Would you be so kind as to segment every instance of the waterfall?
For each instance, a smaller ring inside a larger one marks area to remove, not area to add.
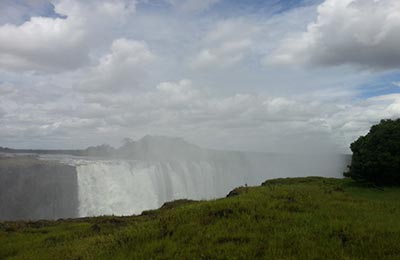
[[[84,161],[80,160],[76,163],[78,186],[79,216],[120,215],[140,214],[144,210],[159,208],[165,202],[178,199],[192,199],[197,200],[218,198],[224,196],[233,188],[247,183],[246,175],[243,170],[246,166],[234,167],[228,167],[221,162],[205,161],[175,161],[155,162],[119,160],[91,160]]]
[[[139,214],[145,210],[160,208],[165,202],[181,199],[204,200],[224,197],[235,187],[247,185],[259,185],[267,179],[276,178],[311,176],[341,177],[350,157],[337,154],[324,153],[314,154],[284,154],[217,150],[205,149],[187,142],[180,138],[157,137],[147,136],[135,142],[129,142],[118,149],[106,149],[102,146],[84,150],[80,156],[75,155],[46,153],[33,156],[7,157],[0,160],[0,220],[29,219],[50,219],[83,217],[105,215],[126,215]]]
[[[279,177],[323,176],[330,177],[341,177],[345,164],[341,156],[323,156],[275,155],[235,153],[215,153],[211,156],[202,158],[199,160],[188,159],[170,160],[106,160],[96,159],[92,160],[78,159],[70,159],[67,163],[76,167],[78,192],[78,209],[79,217],[106,215],[126,215],[139,214],[145,210],[160,208],[165,202],[180,199],[205,200],[223,197],[236,187],[246,185],[258,185],[267,179]]]
[[[165,202],[180,199],[204,200],[223,197],[236,187],[246,185],[258,185],[268,179],[274,178],[312,176],[341,177],[349,158],[332,154],[288,154],[278,154],[220,151],[193,149],[179,149],[177,144],[151,147],[151,143],[142,143],[140,147],[132,153],[132,157],[98,157],[59,155],[40,155],[39,160],[24,156],[0,160],[0,220],[31,219],[46,219],[69,218],[105,215],[126,215],[139,214],[145,210],[160,208]]]
[[[105,215],[126,215],[139,214],[145,210],[160,208],[165,202],[180,199],[205,200],[223,197],[236,187],[246,185],[258,185],[268,179],[280,177],[320,176],[333,177],[341,177],[342,173],[347,162],[346,158],[340,155],[330,154],[281,154],[267,153],[223,151],[204,149],[176,138],[154,137],[147,136],[136,142],[129,143],[105,157],[101,157],[94,148],[94,153],[86,156],[60,155],[55,154],[41,155],[42,165],[55,165],[46,171],[38,171],[34,173],[35,182],[22,180],[15,180],[15,188],[19,187],[21,191],[28,190],[34,193],[31,197],[45,197],[48,203],[36,203],[32,202],[30,207],[34,209],[46,208],[44,217],[49,218],[60,217],[81,217]],[[52,176],[54,184],[42,186],[47,183],[46,172],[61,172]],[[5,190],[6,195],[13,199],[25,196],[23,192],[12,193]],[[16,213],[9,214],[17,216],[23,205],[15,202]],[[15,176],[3,171],[0,175],[7,179]],[[66,165],[69,170],[65,177],[62,173]],[[51,204],[56,212],[52,214],[47,213],[50,209]],[[30,175],[20,173],[21,178]],[[60,206],[62,210],[56,209],[54,205]],[[70,197],[75,199],[69,204]],[[50,164],[46,161],[58,161]],[[52,194],[47,197],[42,194]]]

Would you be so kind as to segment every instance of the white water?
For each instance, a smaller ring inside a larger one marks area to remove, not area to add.
[[[202,161],[198,162],[190,161],[160,162],[126,161],[85,161],[81,161],[76,165],[78,181],[79,216],[118,215],[124,215],[139,214],[144,210],[159,208],[165,202],[182,198],[199,200],[216,198],[225,196],[232,188],[246,184],[249,180],[245,174],[239,174],[238,170],[221,167],[218,163]]]
[[[199,200],[223,197],[236,187],[246,185],[259,185],[264,181],[272,178],[312,176],[341,177],[347,162],[342,157],[328,154],[308,155],[280,155],[237,152],[219,152],[200,149],[174,142],[163,146],[161,144],[166,143],[157,139],[154,144],[148,140],[142,141],[138,149],[134,154],[139,158],[135,160],[105,160],[81,157],[65,156],[46,156],[42,159],[53,159],[76,167],[78,191],[78,207],[79,217],[106,215],[126,215],[139,214],[144,210],[154,209],[158,208],[168,201],[179,199],[190,199]]]

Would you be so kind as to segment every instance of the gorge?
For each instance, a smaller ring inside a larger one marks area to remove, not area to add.
[[[204,149],[176,138],[156,137],[146,136],[140,140],[132,143],[107,156],[81,156],[62,154],[4,154],[0,159],[0,220],[25,220],[71,218],[105,215],[126,215],[139,214],[145,210],[158,208],[166,202],[179,199],[205,200],[223,197],[235,187],[249,185],[258,185],[267,179],[282,177],[318,176],[331,177],[341,177],[349,158],[338,154],[281,154],[223,151]]]

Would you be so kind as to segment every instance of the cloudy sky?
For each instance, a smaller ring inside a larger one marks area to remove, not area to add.
[[[348,151],[349,144],[382,118],[396,118],[400,116],[400,1],[395,0],[97,0],[0,0],[0,146],[24,148],[79,148],[104,143],[118,146],[123,137],[137,139],[147,134],[156,135],[178,136],[205,147],[240,150],[275,151],[302,150],[309,146],[332,147],[341,151]]]

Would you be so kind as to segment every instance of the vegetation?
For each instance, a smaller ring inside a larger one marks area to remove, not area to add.
[[[230,197],[213,201],[198,202],[183,200],[170,203],[158,210],[145,211],[141,216],[123,217],[103,217],[69,220],[26,222],[9,222],[0,224],[0,259],[170,259],[340,259],[400,259],[400,188],[393,187],[382,190],[362,186],[349,179],[329,179],[312,177],[310,178],[280,179],[267,181],[261,187],[241,187],[230,193]]]
[[[400,119],[395,120],[383,120],[377,125],[372,126],[369,133],[365,136],[360,137],[359,139],[351,144],[351,149],[353,153],[351,165],[345,176],[350,177],[358,181],[364,181],[373,183],[377,185],[400,185]]]

